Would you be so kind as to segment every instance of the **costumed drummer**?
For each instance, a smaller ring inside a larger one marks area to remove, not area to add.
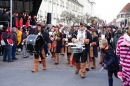
[[[77,45],[84,44],[85,46],[85,47],[81,53],[74,53],[74,59],[76,67],[75,74],[78,74],[80,70],[80,74],[81,78],[85,78],[86,73],[86,69],[85,68],[88,55],[87,57],[88,53],[89,55],[90,48],[90,44],[92,40],[91,34],[87,31],[84,23],[80,23],[80,27],[78,31],[75,32],[76,34],[75,38],[73,35],[72,40],[72,42],[79,44]]]
[[[50,42],[49,35],[46,31],[42,30],[44,29],[39,23],[37,26],[37,33],[36,31],[37,34],[42,36],[42,40],[40,40],[40,45],[41,43],[42,45],[41,44],[42,48],[41,46],[35,54],[34,52],[34,67],[32,71],[33,72],[37,72],[38,71],[39,57],[41,58],[41,62],[43,67],[43,70],[46,70],[46,54],[48,53],[48,49],[50,49]],[[38,47],[39,45],[39,44],[37,45]],[[47,46],[48,44],[48,48]]]
[[[64,36],[62,40],[65,41],[66,47],[65,45],[65,49],[67,54],[67,64],[73,65],[72,64],[72,63],[70,59],[71,54],[70,51],[70,46],[68,46],[68,43],[71,43],[72,36],[71,35],[71,27],[68,25],[67,25],[65,30],[64,31],[65,36]]]

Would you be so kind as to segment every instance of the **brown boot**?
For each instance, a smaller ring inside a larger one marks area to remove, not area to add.
[[[39,57],[39,62],[41,65],[41,57]]]
[[[80,63],[75,63],[76,68],[75,73],[76,74],[78,74],[80,69]]]
[[[86,71],[89,71],[90,67],[90,60],[88,56],[86,63]]]
[[[74,54],[72,53],[70,57],[70,67],[73,67],[74,65],[72,63],[73,58]]]
[[[46,70],[46,56],[43,60],[42,58],[42,62],[43,70]]]
[[[43,57],[42,62],[43,70],[46,70],[46,55],[44,49],[42,51],[42,55]]]
[[[86,67],[85,69],[86,63],[81,63],[80,66],[81,70],[80,68],[80,74],[81,78],[85,78],[86,72]]]
[[[34,59],[34,67],[32,71],[33,72],[38,72],[38,67],[39,59]]]
[[[70,64],[70,55],[67,55],[67,64]]]
[[[92,58],[92,65],[91,69],[96,69],[96,59],[94,58]]]
[[[52,54],[52,58],[56,57],[55,56],[55,53],[54,52],[50,53]]]
[[[56,65],[59,64],[59,53],[55,53],[55,63]]]

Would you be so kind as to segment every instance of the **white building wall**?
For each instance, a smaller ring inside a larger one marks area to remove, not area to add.
[[[91,15],[92,13],[92,11],[90,10],[92,10],[91,7],[92,7],[91,4],[91,2],[90,4],[88,0],[79,0],[82,5],[84,6],[83,10],[83,14],[89,13],[87,14]]]
[[[69,0],[43,0],[41,4],[40,8],[38,12],[38,15],[44,16],[42,17],[43,18],[41,19],[46,21],[47,17],[47,14],[48,12],[53,13],[52,16],[52,24],[56,25],[58,22],[57,23],[57,18],[61,19],[60,18],[60,14],[61,15],[63,11],[67,11],[73,13],[77,16],[78,15],[82,15],[87,13],[91,15],[92,15],[92,8],[91,3],[88,2],[88,0],[78,0],[79,3],[83,5],[83,8],[82,6],[75,3],[72,2],[74,1]],[[52,2],[54,1],[54,3]]]

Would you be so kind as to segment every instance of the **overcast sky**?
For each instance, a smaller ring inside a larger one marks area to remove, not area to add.
[[[130,0],[95,0],[96,4],[95,8],[96,12],[96,15],[101,18],[107,21],[107,22],[111,22],[115,17],[116,19],[116,16],[122,9],[126,4],[130,2]]]

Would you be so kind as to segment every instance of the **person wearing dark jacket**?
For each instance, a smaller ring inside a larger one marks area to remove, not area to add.
[[[116,47],[118,39],[123,35],[121,31],[122,30],[117,30],[117,32],[116,32],[112,43],[113,45],[114,50],[116,50]]]
[[[96,29],[95,28],[91,28],[90,31],[90,32],[92,36],[92,43],[90,45],[90,56],[89,60],[90,58],[92,62],[92,66],[91,69],[96,69],[96,59],[98,56],[98,52],[97,47],[99,46],[98,35],[96,33]],[[89,67],[87,68],[90,68],[90,59],[89,62],[89,66],[88,64]],[[87,72],[89,69],[86,69]]]
[[[3,15],[3,16],[2,20],[6,22],[3,23],[4,26],[8,27],[9,21],[10,23],[10,18],[8,14],[9,14],[9,13],[8,9]]]
[[[19,13],[15,12],[12,18],[12,26],[14,27],[18,27],[19,23],[18,14]]]
[[[90,43],[92,42],[92,38],[90,33],[87,31],[84,23],[80,23],[80,29],[77,31],[76,32],[75,37],[73,34],[72,38],[72,42],[76,43],[80,43],[85,45],[85,47],[83,48],[85,48],[82,52],[78,53],[74,53],[74,59],[76,67],[75,74],[78,74],[80,70],[80,74],[81,78],[85,78],[86,72],[86,64],[88,64],[87,60],[88,60],[89,55],[90,51],[89,53],[90,49]]]
[[[2,20],[3,12],[3,10],[0,6],[0,21]],[[0,23],[1,25],[1,22]]]
[[[17,60],[16,55],[16,50],[18,41],[17,38],[16,29],[17,28],[13,27],[11,33],[11,37],[13,41],[12,52],[12,60]]]
[[[100,48],[102,52],[102,61],[100,63],[102,66],[103,67],[99,70],[102,71],[105,69],[108,70],[108,78],[109,86],[113,86],[113,76],[112,78],[113,74],[117,77],[117,72],[119,64],[119,63],[118,59],[116,55],[111,47],[111,46],[108,45],[108,43],[107,39],[104,39],[100,40],[99,44],[100,42]]]
[[[6,58],[8,55],[8,62],[12,62],[12,54],[11,56],[12,52],[12,45],[6,40],[10,38],[10,36],[7,31],[8,31],[7,27],[3,27],[2,37],[3,41],[4,39],[5,45],[3,45],[4,49],[3,60],[3,62],[7,61]]]
[[[3,46],[1,44],[1,36],[3,31],[2,27],[3,29],[3,25],[0,25],[0,56],[2,56],[4,51],[3,48]]]
[[[50,42],[49,35],[45,30],[44,32],[44,28],[41,28],[43,27],[39,24],[40,25],[37,25],[36,31],[37,29],[36,33],[33,34],[41,35],[42,37],[42,41],[41,39],[38,45],[42,46],[40,47],[37,46],[37,47],[36,51],[37,49],[39,50],[35,52],[34,55],[34,67],[32,71],[34,74],[34,72],[38,72],[38,69],[39,57],[41,58],[41,62],[43,67],[43,70],[46,70],[46,54],[49,52],[47,51],[51,49],[49,48]]]

